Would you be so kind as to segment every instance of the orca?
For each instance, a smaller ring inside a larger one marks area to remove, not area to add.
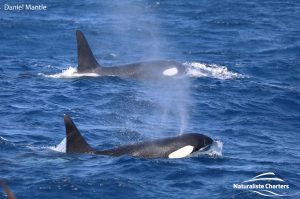
[[[140,142],[133,144],[126,145],[115,148],[103,150],[97,150],[93,148],[89,145],[81,134],[72,120],[68,115],[64,115],[64,120],[66,131],[66,153],[85,153],[101,155],[118,156],[126,155],[144,158],[183,158],[188,156],[195,152],[203,150],[208,147],[213,143],[213,140],[208,136],[196,133],[187,133],[179,136],[160,139],[150,141]]]
[[[161,60],[146,61],[128,64],[108,67],[104,67],[98,63],[94,56],[84,35],[80,30],[76,30],[77,45],[78,65],[77,69],[77,73],[95,73],[101,76],[117,76],[126,78],[143,79],[158,79],[174,77],[182,77],[186,70],[185,66],[175,61]]]

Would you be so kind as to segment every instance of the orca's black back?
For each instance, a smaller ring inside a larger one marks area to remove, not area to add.
[[[127,155],[136,156],[147,158],[167,158],[173,152],[179,149],[189,145],[194,147],[193,152],[198,150],[206,146],[212,144],[213,140],[205,135],[193,133],[187,133],[189,134],[184,134],[180,136],[168,138],[161,139],[150,141],[142,142],[135,144],[127,145],[112,149],[100,151],[97,151],[94,153],[99,154],[115,156]]]

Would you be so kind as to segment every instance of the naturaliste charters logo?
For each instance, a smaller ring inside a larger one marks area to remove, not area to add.
[[[258,194],[262,196],[273,197],[285,197],[299,195],[297,194],[286,194],[289,193],[290,185],[286,183],[283,179],[276,177],[275,173],[271,172],[267,172],[256,176],[248,180],[246,180],[240,183],[237,183],[233,184],[233,189],[238,190],[245,191],[249,191]]]

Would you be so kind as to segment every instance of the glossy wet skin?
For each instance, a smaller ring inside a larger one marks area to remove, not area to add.
[[[117,66],[107,67],[98,67],[92,71],[100,75],[107,76],[111,75],[115,76],[128,77],[138,79],[149,79],[164,78],[176,76],[181,76],[185,71],[185,67],[181,64],[175,61],[158,60],[155,60],[151,61],[139,62],[135,63],[127,64]],[[174,71],[175,68],[176,72],[169,72],[168,74],[168,70],[170,71],[170,69]]]
[[[99,64],[94,56],[84,35],[80,30],[76,31],[77,45],[78,64],[77,71],[79,73],[96,73],[101,76],[117,76],[138,79],[158,79],[184,75],[185,71],[185,66],[175,61],[163,60],[159,60],[145,61],[127,64],[115,66],[107,67],[102,66]]]
[[[112,149],[100,151],[95,151],[95,154],[112,155],[112,156],[129,155],[136,156],[146,158],[169,158],[169,155],[178,150],[191,145],[192,149],[191,153],[198,151],[212,144],[213,140],[205,135],[193,133],[187,133],[189,134],[184,134],[180,136],[162,139],[144,142],[139,143],[130,145],[127,145]]]
[[[67,137],[66,152],[69,153],[86,153],[104,155],[117,156],[128,155],[146,158],[170,158],[185,157],[210,145],[214,142],[212,139],[205,135],[194,133],[189,133],[183,134],[179,136],[160,139],[148,141],[127,145],[105,150],[97,150],[93,148],[89,145],[81,134],[72,120],[69,116],[65,115],[64,119],[66,130],[66,139]]]

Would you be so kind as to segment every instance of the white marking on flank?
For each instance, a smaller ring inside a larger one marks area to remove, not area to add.
[[[189,155],[193,152],[193,149],[194,147],[190,145],[188,145],[175,151],[168,155],[169,158],[181,158],[185,157]]]
[[[178,73],[178,69],[175,67],[167,69],[164,71],[163,70],[163,75],[168,76],[173,76],[177,74]]]

